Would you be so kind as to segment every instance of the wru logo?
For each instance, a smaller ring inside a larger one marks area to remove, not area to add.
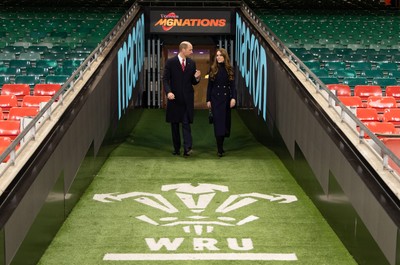
[[[221,226],[230,227],[241,226],[260,218],[254,215],[250,215],[239,220],[236,218],[225,215],[261,200],[266,200],[271,202],[286,203],[291,203],[297,201],[296,196],[290,195],[275,194],[271,195],[256,193],[250,193],[231,195],[215,210],[216,217],[210,217],[201,215],[208,207],[217,193],[218,192],[225,193],[229,191],[227,186],[203,183],[195,186],[189,183],[181,183],[179,184],[163,185],[160,190],[164,192],[171,191],[175,191],[176,195],[182,202],[193,214],[183,219],[179,219],[179,217],[163,217],[155,220],[145,215],[136,216],[136,218],[151,225],[168,227],[177,226],[182,226],[185,233],[189,233],[194,232],[199,235],[213,232],[215,226]],[[105,203],[109,203],[133,197],[135,201],[169,214],[179,213],[179,210],[160,194],[156,194],[144,192],[132,192],[128,193],[115,195],[115,193],[94,195],[93,199]]]

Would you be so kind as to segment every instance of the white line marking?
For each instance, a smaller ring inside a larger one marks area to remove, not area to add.
[[[183,260],[259,260],[270,261],[274,260],[285,261],[296,261],[297,257],[295,253],[284,254],[278,253],[221,253],[205,254],[193,253],[171,254],[162,254],[140,253],[135,254],[133,253],[107,253],[103,258],[103,260],[116,261],[148,261],[150,260],[155,261],[160,260],[164,261]]]

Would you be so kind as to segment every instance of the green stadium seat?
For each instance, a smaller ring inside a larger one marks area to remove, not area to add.
[[[67,81],[70,76],[66,75],[47,75],[45,78],[45,83],[48,84],[63,84]]]
[[[386,88],[386,86],[393,86],[398,85],[397,80],[394,78],[375,78],[372,80],[372,84],[374,85],[378,85],[382,87],[382,88]]]
[[[353,88],[357,85],[368,85],[368,81],[367,78],[363,77],[352,77],[354,78],[348,77],[343,79],[343,84],[345,84]]]
[[[371,70],[372,68],[372,64],[369,62],[352,62],[350,65],[350,69],[352,69],[356,71]]]
[[[324,69],[317,69],[313,70],[313,73],[318,77],[330,77],[329,72],[328,70]]]
[[[75,67],[57,67],[54,72],[55,75],[66,75],[71,76],[76,69]]]
[[[66,54],[64,53],[58,53],[48,52],[43,54],[43,59],[45,59],[61,61],[65,59],[66,59]]]
[[[341,61],[339,62],[327,62],[325,63],[324,68],[328,69],[329,71],[333,71],[341,69],[346,69],[346,63]]]
[[[319,60],[323,63],[332,62],[338,62],[342,61],[342,58],[336,54],[332,53],[325,53],[327,54],[322,54],[319,56]]]
[[[15,84],[28,84],[32,89],[36,84],[40,83],[40,78],[36,76],[30,75],[17,75],[15,78]]]
[[[353,78],[357,76],[357,74],[355,70],[351,69],[337,69],[339,70],[335,70],[333,75],[340,79],[347,78]]]
[[[396,63],[390,62],[383,62],[381,63],[377,63],[376,68],[384,71],[394,71],[398,70],[398,65]]]
[[[15,60],[16,58],[16,54],[12,53],[0,53],[0,61],[6,62],[5,61]]]
[[[367,56],[367,61],[368,61],[374,64],[385,63],[389,62],[389,60],[386,55],[380,54],[372,54]]]
[[[40,60],[41,58],[41,57],[40,53],[36,52],[23,52],[25,53],[21,53],[19,57],[19,60],[28,60],[33,61]]]
[[[76,68],[80,66],[83,61],[84,60],[78,60],[74,59],[76,60],[65,60],[62,62],[62,66],[65,67],[74,67]]]
[[[20,60],[16,59],[14,60],[10,60],[9,65],[11,67],[17,68],[24,69],[31,66],[31,61],[29,60]]]
[[[388,71],[388,77],[391,78],[396,78],[398,81],[400,78],[400,71],[396,71],[398,70],[394,71]]]
[[[57,60],[45,59],[41,60],[36,61],[36,67],[47,68],[50,70],[51,69],[58,67],[58,63]]]
[[[321,81],[322,82],[326,85],[331,84],[337,84],[339,83],[339,79],[335,77],[323,77],[319,78]]]
[[[6,53],[21,54],[19,53],[25,52],[25,48],[22,46],[17,46],[9,45],[4,48],[3,47],[3,52]]]
[[[26,74],[28,75],[32,75],[40,77],[45,77],[49,72],[48,68],[42,67],[30,67],[26,69]]]
[[[355,62],[363,62],[365,61],[364,57],[360,54],[347,54],[349,55],[344,55],[343,57],[343,61],[345,61],[347,63],[351,64]]]
[[[0,86],[2,86],[2,85],[10,83],[10,77],[7,75],[0,75]]]
[[[332,52],[337,55],[337,56],[342,57],[345,55],[347,55],[353,53],[353,50],[349,48],[334,48]]]
[[[66,53],[70,51],[71,50],[70,46],[66,45],[57,45],[55,46],[54,46],[49,50],[53,53]]]
[[[309,62],[304,62],[305,65],[311,70],[317,70],[321,68],[321,65],[319,61],[313,61]]]
[[[43,46],[33,45],[27,48],[27,52],[32,52],[42,54],[48,51],[48,47],[47,46]]]
[[[85,60],[88,56],[90,54],[86,53],[82,53],[75,52],[67,54],[68,59],[73,60]],[[309,61],[314,61],[315,59],[311,56],[313,55],[309,54],[310,55],[312,59]],[[301,58],[300,59],[303,61]]]
[[[361,76],[363,77],[367,77],[365,78],[371,79],[379,77],[384,77],[384,72],[382,70],[378,69],[374,69],[372,70],[365,70],[361,71]]]

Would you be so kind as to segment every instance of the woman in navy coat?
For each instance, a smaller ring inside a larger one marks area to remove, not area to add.
[[[186,157],[190,155],[192,150],[192,140],[190,124],[193,123],[194,103],[194,92],[193,85],[199,84],[201,72],[197,70],[195,62],[188,57],[193,53],[193,47],[191,43],[184,40],[179,46],[179,54],[176,56],[167,60],[164,69],[163,82],[165,93],[167,96],[167,100],[166,121],[171,123],[171,128],[173,144],[174,148],[173,155],[179,155],[181,146],[180,131],[179,124],[182,123],[182,127],[184,151],[184,156]]]
[[[234,79],[234,72],[230,62],[229,56],[226,50],[221,48],[217,49],[216,56],[211,68],[209,75],[209,79],[207,93],[207,107],[212,110],[213,118],[214,132],[217,145],[217,156],[222,157],[224,153],[223,145],[225,137],[230,137],[231,121],[231,110],[236,104],[236,91]]]

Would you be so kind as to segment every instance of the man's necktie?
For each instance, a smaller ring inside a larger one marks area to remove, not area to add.
[[[185,68],[185,61],[186,60],[182,59],[182,69],[184,72]]]

